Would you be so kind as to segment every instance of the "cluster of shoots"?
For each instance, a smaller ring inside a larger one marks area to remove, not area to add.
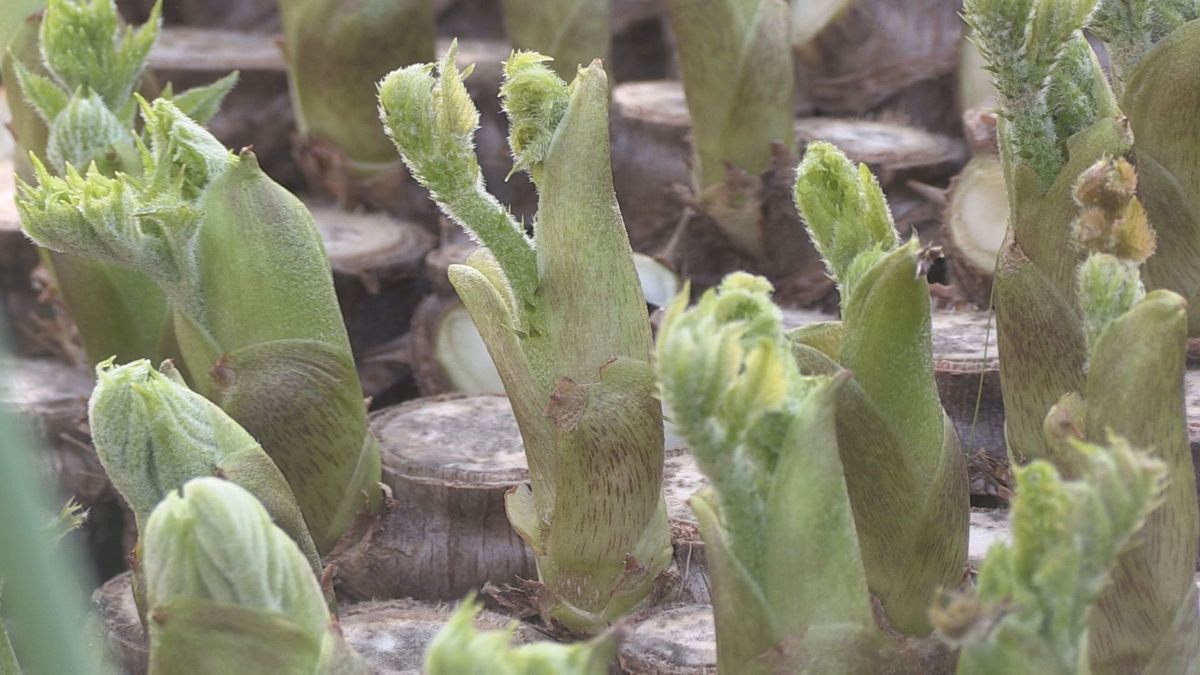
[[[167,298],[173,332],[180,356],[179,370],[192,387],[219,406],[260,442],[292,487],[319,550],[327,552],[363,505],[378,504],[379,450],[366,428],[366,411],[321,242],[309,213],[295,197],[266,176],[249,151],[235,156],[169,100],[141,104],[147,142],[138,145],[142,171],[108,177],[91,164],[83,174],[71,165],[61,179],[38,165],[37,185],[23,185],[17,200],[25,232],[41,246],[137,272],[154,281]]]
[[[539,194],[537,220],[522,224],[485,188],[473,142],[479,118],[453,47],[431,64],[432,3],[280,0],[295,101],[306,138],[367,173],[395,160],[380,149],[390,139],[413,178],[481,246],[448,274],[498,370],[522,436],[531,479],[504,496],[509,523],[534,554],[539,578],[520,589],[550,627],[589,641],[512,646],[513,630],[478,633],[474,598],[464,601],[429,650],[426,672],[607,673],[621,633],[612,624],[652,602],[673,556],[663,492],[664,405],[710,485],[690,499],[705,545],[722,673],[922,672],[956,662],[959,673],[1183,672],[1200,648],[1200,618],[1194,582],[1200,524],[1183,400],[1185,342],[1200,322],[1188,307],[1200,288],[1194,242],[1200,210],[1199,127],[1167,107],[1200,108],[1200,4],[1194,0],[966,0],[966,17],[997,85],[1000,153],[1011,217],[995,280],[1007,437],[1017,482],[1012,541],[989,552],[974,590],[963,590],[969,510],[965,457],[935,387],[926,263],[935,253],[899,236],[877,179],[828,143],[810,144],[796,170],[793,202],[840,293],[841,319],[786,331],[768,279],[734,272],[691,307],[686,289],[666,311],[656,346],[611,176],[608,79],[597,57],[608,53],[609,2],[506,0],[505,7],[518,47],[550,38],[553,57],[516,50],[505,63],[500,103],[509,118],[513,171],[527,171]],[[88,416],[98,457],[137,520],[133,589],[149,640],[151,672],[369,672],[341,636],[321,561],[361,512],[379,510],[381,466],[320,237],[304,204],[264,174],[251,151],[232,153],[204,128],[235,79],[150,100],[138,94],[146,57],[159,29],[159,5],[141,29],[121,29],[111,0],[50,0],[31,62],[15,51],[8,65],[27,108],[20,139],[31,158],[17,200],[25,233],[44,248],[98,370]],[[695,131],[695,186],[700,204],[744,254],[763,259],[774,246],[761,227],[761,178],[792,150],[792,43],[809,39],[781,0],[668,2]],[[1115,86],[1110,86],[1082,32],[1087,25],[1111,45]],[[823,23],[838,15],[843,2],[813,10]],[[0,630],[0,667],[16,659]]]
[[[501,102],[510,119],[514,170],[528,170],[540,196],[533,238],[484,187],[472,143],[479,115],[466,91],[453,46],[440,63],[407,67],[388,76],[380,86],[380,116],[407,166],[440,207],[483,245],[464,264],[450,267],[450,279],[478,327],[508,393],[524,442],[532,484],[512,490],[505,499],[510,523],[535,553],[539,575],[539,609],[548,620],[576,632],[594,633],[645,600],[672,558],[662,487],[663,427],[650,360],[652,345],[644,299],[613,190],[610,163],[607,78],[598,61],[580,70],[570,86],[546,66],[546,56],[516,51],[506,63]]]
[[[1070,2],[975,0],[966,3],[966,16],[997,89],[1000,149],[1010,208],[1009,232],[997,265],[995,296],[1008,447],[1014,461],[1043,460],[1022,471],[1019,489],[1041,494],[1024,497],[1042,511],[1065,514],[1061,519],[1039,514],[1087,544],[1089,550],[1053,552],[1029,524],[1011,553],[997,553],[981,577],[980,594],[994,604],[1005,592],[1028,601],[987,630],[984,642],[964,652],[966,672],[1001,672],[1006,659],[1036,658],[1055,672],[1179,672],[1200,643],[1194,584],[1198,528],[1195,486],[1183,402],[1186,338],[1195,332],[1195,248],[1189,244],[1200,230],[1193,187],[1200,184],[1194,160],[1183,157],[1200,131],[1190,113],[1200,92],[1197,64],[1200,5],[1190,0],[1155,2],[1075,0]],[[1109,43],[1114,77],[1110,86],[1082,32],[1088,26]],[[1114,513],[1099,527],[1068,514],[1090,500],[1090,507]],[[1050,566],[1067,566],[1066,559],[1080,559],[1078,576],[1070,583],[1050,582]],[[1036,636],[1029,628],[1035,620],[1055,627]],[[1130,485],[1112,486],[1114,465]],[[1153,461],[1141,459],[1127,447],[1144,448]],[[1075,487],[1058,485],[1059,477],[1080,483]],[[1108,444],[1106,452],[1083,444]]]
[[[115,5],[109,0],[51,0],[40,23],[23,22],[4,68],[13,85],[9,89],[9,102],[14,111],[15,130],[20,148],[53,175],[64,176],[70,166],[112,176],[118,171],[140,173],[143,161],[134,127],[137,110],[134,97],[142,80],[146,57],[157,38],[161,21],[159,3],[155,4],[148,22],[139,28],[121,28]],[[42,257],[56,281],[56,291],[78,326],[88,358],[93,364],[115,354],[123,360],[141,357],[160,359],[175,355],[169,310],[163,292],[143,272],[57,250]],[[238,77],[235,73],[210,85],[175,94],[168,85],[162,96],[202,123],[213,116]]]
[[[761,278],[737,272],[688,310],[686,293],[675,300],[660,329],[656,364],[664,401],[712,487],[693,498],[713,578],[720,669],[730,672],[827,672],[830,667],[870,673],[904,649],[879,629],[872,598],[879,600],[884,624],[912,641],[929,635],[927,609],[938,588],[957,586],[965,565],[968,503],[964,460],[955,433],[939,403],[933,378],[929,299],[916,240],[900,245],[881,189],[865,166],[855,167],[829,144],[812,144],[797,171],[796,202],[843,295],[843,320],[784,332],[780,310],[769,300],[770,284]]]

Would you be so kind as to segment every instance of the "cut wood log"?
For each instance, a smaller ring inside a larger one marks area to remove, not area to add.
[[[964,135],[973,157],[952,181],[945,194],[945,206],[942,216],[942,231],[952,285],[963,298],[979,307],[990,307],[992,279],[997,258],[1007,232],[1009,207],[1003,168],[998,154],[997,119],[991,107],[975,107],[963,112]]]
[[[672,448],[668,447],[664,464],[664,495],[666,502],[676,565],[671,572],[671,579],[660,597],[660,603],[666,605],[681,603],[708,603],[710,599],[709,585],[710,579],[697,519],[688,502],[695,493],[707,486],[707,480],[700,472],[690,452],[683,448]]]
[[[126,549],[122,540],[125,523],[121,499],[110,483],[92,445],[87,420],[87,404],[93,388],[93,379],[86,371],[49,359],[0,356],[0,408],[22,425],[36,453],[36,462],[43,480],[53,490],[55,502],[61,504],[74,497],[89,513],[82,527],[71,535],[87,554],[92,572],[104,579],[125,568]]]
[[[959,16],[959,3],[942,0],[856,0],[811,41],[797,49],[796,71],[798,96],[801,111],[806,109],[827,115],[871,115],[882,118],[900,119],[919,127],[947,134],[958,134],[958,110],[946,102],[953,100],[963,22]]]
[[[411,362],[410,335],[406,334],[356,355],[356,368],[363,387],[364,396],[369,400],[369,409],[373,411],[396,405],[420,396],[415,379],[413,366]]]
[[[49,483],[57,485],[60,498],[75,496],[86,504],[97,501],[108,494],[111,488],[90,441],[87,425],[87,402],[93,389],[93,380],[85,370],[70,367],[52,360],[3,357],[0,361],[4,376],[0,383],[0,407],[25,424],[31,433],[31,440],[38,450],[43,476]]]
[[[631,635],[622,644],[618,653],[620,672],[629,675],[717,675],[716,625],[712,606],[705,604],[689,604],[648,612],[634,628]],[[893,635],[901,643],[893,659],[880,671],[880,675],[895,675],[916,673],[945,674],[953,672],[954,654],[936,638],[916,639]]]
[[[310,206],[332,268],[335,288],[352,347],[356,356],[407,333],[412,315],[428,288],[422,272],[424,256],[434,247],[435,238],[422,227],[384,215],[348,212],[331,205]]]
[[[480,334],[465,307],[456,299],[430,295],[421,302],[414,316],[410,342],[411,360],[418,389],[424,397],[455,392],[467,394],[504,393],[504,387]]]
[[[965,297],[980,307],[990,307],[992,281],[996,260],[1007,231],[1009,208],[1003,170],[999,157],[993,154],[980,154],[972,158],[952,183],[948,191],[943,226],[945,248],[949,262],[951,283],[961,291]]]
[[[15,202],[16,189],[13,163],[10,156],[0,160],[0,305],[3,311],[3,322],[8,338],[7,343],[18,353],[26,355],[46,355],[48,351],[39,336],[38,326],[50,316],[50,309],[39,302],[39,293],[34,284],[33,272],[38,263],[38,256],[35,248],[22,232]],[[0,136],[7,136],[8,132],[0,129]]]
[[[533,554],[508,523],[503,496],[510,489],[529,480],[520,433],[506,397],[494,395],[448,396],[418,399],[371,415],[371,428],[383,442],[383,479],[393,495],[387,509],[379,519],[359,521],[326,561],[335,568],[335,585],[340,597],[351,599],[413,597],[424,600],[453,600],[481,587],[486,581],[499,586],[537,577]],[[697,525],[686,500],[704,483],[687,451],[669,447],[665,464],[664,487],[675,551],[675,567],[662,578],[657,598],[668,603],[708,601],[707,576]]]
[[[303,181],[292,152],[295,124],[287,85],[286,64],[276,35],[213,27],[167,26],[148,58],[149,67],[161,84],[171,80],[178,88],[209,82],[233,70],[241,71],[241,79],[209,126],[218,139],[232,148],[253,146],[265,171],[289,188],[297,188]],[[459,44],[459,68],[477,64],[472,76],[465,83],[481,115],[480,129],[476,132],[476,145],[483,176],[493,193],[519,215],[529,215],[535,202],[532,185],[522,173],[505,181],[512,165],[507,143],[507,124],[497,98],[502,76],[501,62],[509,55],[507,43],[495,40],[461,40]],[[305,147],[301,147],[300,160],[329,184],[344,203],[362,203],[431,225],[435,210],[427,195],[401,171],[398,175],[378,178],[375,194],[362,193],[363,188],[344,176],[330,182],[326,172],[338,171],[337,158],[321,153],[329,149]],[[449,39],[439,40],[437,48],[440,54],[449,46]]]
[[[454,605],[446,603],[431,603],[404,599],[376,602],[366,602],[349,605],[340,611],[340,627],[348,643],[379,673],[417,675],[421,673],[428,646],[453,613]],[[479,630],[502,630],[515,623],[515,630],[511,644],[522,644],[545,640],[547,637],[528,624],[496,612],[483,609],[475,619],[475,627]]]
[[[352,599],[411,597],[426,600],[455,600],[489,582],[500,584],[537,576],[533,554],[508,523],[503,500],[506,491],[528,480],[521,436],[507,400],[504,396],[453,396],[420,399],[372,414],[369,426],[382,442],[383,480],[393,496],[380,517],[357,523],[326,561],[335,567],[335,584],[340,596]]]
[[[780,254],[774,271],[763,268],[764,262],[740,255],[716,226],[697,215],[697,205],[690,193],[690,123],[682,86],[673,80],[623,84],[614,88],[612,128],[615,186],[634,249],[664,259],[699,286],[711,285],[731,269],[753,269],[767,272],[775,282],[780,300],[795,305],[827,299],[831,288],[815,255],[798,252]],[[801,147],[811,140],[832,140],[853,160],[866,162],[880,177],[885,190],[896,203],[917,198],[907,183],[912,180],[944,184],[967,157],[961,140],[885,122],[827,119],[798,119],[796,131]],[[781,241],[808,242],[792,203],[794,159],[763,176],[763,226],[773,247],[779,249]],[[898,225],[905,230],[929,218],[923,211],[897,208],[895,213],[902,218],[911,214],[911,220],[898,219]]]
[[[712,607],[706,604],[688,604],[651,613],[635,626],[632,633],[619,647],[618,662],[622,673],[629,675],[717,675],[717,663],[715,626]]]
[[[452,240],[444,243],[431,251],[425,258],[425,275],[434,293],[443,298],[457,298],[457,294],[450,282],[448,276],[448,270],[451,265],[458,264],[464,264],[468,255],[479,246],[470,240]]]
[[[406,599],[345,604],[339,611],[339,627],[348,644],[363,657],[376,673],[419,675],[428,645],[453,613],[454,605],[447,603],[429,603]],[[132,593],[129,573],[123,573],[109,580],[94,592],[92,602],[105,631],[107,646],[116,664],[128,675],[144,675],[148,669],[148,647],[144,630],[139,621]],[[514,622],[512,618],[484,609],[474,620],[478,630],[497,630],[506,628]],[[528,624],[516,623],[513,644],[521,644],[547,639]]]

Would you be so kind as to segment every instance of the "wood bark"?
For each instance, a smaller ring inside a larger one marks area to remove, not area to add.
[[[508,523],[504,503],[504,493],[528,479],[521,437],[507,399],[501,396],[449,396],[416,400],[372,414],[369,426],[381,440],[383,452],[383,481],[391,490],[391,499],[380,517],[356,524],[326,560],[335,567],[335,587],[341,596],[353,599],[409,597],[426,600],[455,600],[489,582],[501,584],[537,577],[533,554]]]

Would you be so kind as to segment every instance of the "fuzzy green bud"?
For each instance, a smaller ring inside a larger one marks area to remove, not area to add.
[[[826,142],[816,142],[809,145],[798,168],[794,192],[796,206],[803,218],[814,243],[825,260],[830,276],[838,282],[847,297],[856,280],[881,255],[896,247],[898,238],[891,215],[878,181],[864,164],[854,165],[838,148]]]
[[[210,478],[197,478],[171,494],[153,511],[145,527],[143,550],[148,599],[153,607],[179,597],[209,600],[217,603],[285,613],[309,632],[320,633],[328,623],[329,613],[316,577],[296,544],[274,525],[268,513],[250,493],[227,481]]]
[[[58,82],[68,91],[84,87],[96,92],[112,111],[127,111],[125,119],[132,120],[132,111],[127,106],[144,69],[146,57],[157,39],[161,23],[161,2],[155,3],[148,21],[139,28],[119,30],[119,16],[113,0],[50,0],[41,28],[41,42],[47,68]]]
[[[712,577],[719,667],[724,672],[764,673],[799,670],[799,660],[818,673],[832,669],[875,671],[882,646],[875,631],[864,564],[837,440],[834,412],[837,392],[850,378],[802,377],[783,332],[779,310],[768,300],[769,285],[759,278],[737,273],[703,296],[689,311],[685,291],[669,309],[659,332],[656,363],[662,398],[677,429],[686,439],[711,487],[689,500],[699,522]],[[795,577],[795,569],[807,570],[802,580]]]
[[[378,506],[379,447],[366,428],[366,411],[320,238],[309,212],[296,197],[268,178],[248,151],[235,157],[172,102],[161,99],[141,106],[149,145],[139,145],[143,169],[140,176],[106,177],[94,170],[83,176],[70,169],[66,178],[53,177],[40,166],[38,187],[23,186],[17,202],[28,235],[47,247],[140,271],[158,283],[171,302],[174,336],[182,356],[181,363],[196,390],[217,404],[260,442],[290,484],[319,547],[329,551],[363,505]]]
[[[203,315],[203,301],[198,295],[199,272],[193,244],[202,213],[190,202],[205,183],[233,164],[232,156],[210,134],[191,121],[171,102],[161,99],[142,108],[151,147],[140,146],[142,175],[137,177],[121,174],[114,178],[106,177],[94,163],[84,175],[68,164],[65,177],[54,176],[34,158],[37,186],[21,183],[17,203],[25,233],[38,244],[52,250],[137,270],[156,280],[178,306],[198,317]]]
[[[543,160],[547,152],[555,130],[565,113],[569,97],[566,83],[544,64],[552,59],[535,52],[513,52],[504,65],[505,78],[500,90],[502,106],[510,121],[509,143],[514,157],[512,173],[529,169]]]
[[[111,175],[120,169],[137,165],[133,135],[122,121],[108,109],[98,95],[94,94],[84,97],[76,96],[71,99],[51,124],[45,155],[58,175],[64,174],[68,166],[85,167],[94,162],[101,173]]]
[[[474,133],[479,123],[479,114],[463,83],[472,68],[460,72],[456,66],[457,42],[454,42],[438,65],[428,64],[413,65],[398,70],[385,77],[379,88],[380,114],[387,132],[415,179],[430,191],[432,197],[444,211],[490,251],[511,286],[511,290],[523,304],[531,302],[537,285],[536,261],[532,245],[521,226],[485,188],[474,149]]]
[[[97,384],[88,406],[93,442],[107,475],[132,509],[140,527],[157,504],[192,478],[218,475],[249,489],[267,507],[276,523],[297,542],[314,570],[320,569],[315,547],[285,479],[256,440],[215,404],[189,389],[169,361],[159,372],[144,360],[117,367],[106,361],[97,367]]]
[[[1083,470],[1079,480],[1065,481],[1049,462],[1037,461],[1015,470],[1017,488],[1012,510],[1012,543],[996,543],[989,552],[979,573],[976,596],[944,596],[932,612],[940,635],[963,648],[958,673],[1042,672],[1068,674],[1089,672],[1088,624],[1096,602],[1121,554],[1130,547],[1161,498],[1167,471],[1166,464],[1112,436],[1105,447],[1077,441],[1073,444]]]
[[[964,16],[989,70],[993,73],[1000,104],[998,113],[1006,123],[1001,130],[1002,148],[1007,155],[1032,169],[1043,189],[1050,185],[1065,162],[1067,139],[1096,118],[1092,113],[1111,92],[1096,92],[1093,83],[1099,71],[1080,31],[1096,0],[965,0]],[[1064,117],[1064,106],[1070,109]],[[1073,124],[1063,124],[1069,118]],[[1107,99],[1103,105],[1111,107]]]
[[[273,524],[266,510],[249,492],[229,482],[213,478],[197,478],[170,495],[152,512],[144,531],[143,560],[147,591],[151,672],[219,673],[245,667],[255,672],[359,673],[368,672],[361,660],[343,645],[331,626],[331,617],[318,581],[303,554],[285,533]]]
[[[211,402],[187,388],[177,371],[167,363],[162,372],[155,370],[148,361],[143,360],[115,368],[111,361],[101,363],[96,370],[97,384],[88,405],[94,445],[110,479],[142,523],[160,501],[193,477],[213,475],[221,458],[229,454],[258,447],[253,438]]]
[[[1099,338],[1113,321],[1128,311],[1145,296],[1145,291],[1137,265],[1107,254],[1091,254],[1080,266],[1078,272],[1078,300],[1083,314],[1089,353]]]

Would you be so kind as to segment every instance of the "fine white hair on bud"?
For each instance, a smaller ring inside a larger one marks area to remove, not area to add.
[[[143,536],[143,557],[147,598],[152,609],[180,597],[211,601],[217,604],[281,613],[311,635],[322,636],[329,624],[329,613],[323,593],[308,561],[293,541],[273,523],[264,506],[241,486],[216,478],[196,478],[170,494],[152,511]]]

